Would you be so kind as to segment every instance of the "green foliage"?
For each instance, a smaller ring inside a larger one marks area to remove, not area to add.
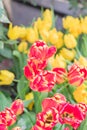
[[[38,92],[33,92],[34,94],[34,99],[35,103],[34,101],[35,105],[34,103],[35,107],[35,112],[37,113],[41,111],[42,109],[41,108],[41,104],[42,100],[48,96],[48,93],[46,92],[42,93]],[[39,107],[38,108],[38,106],[39,106]]]
[[[78,129],[79,130],[86,130],[87,128],[87,116],[86,119],[83,121]]]
[[[79,36],[78,41],[78,48],[81,53],[84,57],[87,57],[87,34],[83,34]]]
[[[25,78],[26,77],[22,76],[19,81],[17,85],[17,91],[18,95],[17,96],[22,99],[25,99],[25,95],[28,90],[29,90],[28,83],[25,79]]]
[[[4,110],[6,107],[10,107],[11,101],[9,97],[10,96],[5,96],[0,90],[0,111]]]

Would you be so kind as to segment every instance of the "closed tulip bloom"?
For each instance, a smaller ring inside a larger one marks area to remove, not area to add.
[[[9,38],[9,39],[14,40],[21,38],[24,38],[26,34],[26,30],[25,27],[15,26],[13,28],[11,23],[9,26],[8,34],[7,34]]]
[[[77,43],[77,42],[75,38],[72,34],[67,34],[65,35],[64,36],[64,42],[66,47],[70,49],[72,49],[76,47]]]
[[[56,29],[57,28],[53,28],[53,29],[49,31],[49,35],[48,39],[51,44],[56,45],[58,41],[59,37],[58,38],[58,33]]]
[[[53,70],[56,74],[56,82],[59,84],[63,83],[65,80],[67,72],[66,71],[64,68],[53,68]]]
[[[84,81],[87,77],[87,68],[79,66],[80,65],[74,64],[73,64],[68,72],[68,80],[70,84],[76,86],[80,86]]]
[[[43,29],[39,31],[41,37],[43,41],[48,42],[49,32],[48,30],[43,28]]]
[[[24,109],[23,101],[20,99],[15,100],[11,105],[11,108],[13,112],[17,115],[19,115],[23,113]]]
[[[34,100],[34,97],[33,92],[29,92],[31,93],[26,94],[25,99],[26,100]],[[32,110],[34,103],[34,101],[30,101],[32,102],[28,105],[28,109],[31,110]]]
[[[81,56],[80,56],[77,62],[81,65],[86,66],[87,68],[87,59],[85,57]]]
[[[66,48],[62,48],[60,52],[60,56],[61,54],[65,59],[70,61],[74,60],[76,53],[77,52],[73,49],[70,50]]]
[[[87,86],[85,84],[81,84],[79,87],[77,87],[73,93],[73,96],[77,103],[81,103],[82,102],[86,104],[87,104],[87,90],[86,92]],[[80,94],[80,95],[79,96],[79,94]]]
[[[33,28],[31,27],[26,29],[28,30],[25,32],[27,32],[26,35],[26,40],[31,43],[34,43],[37,39],[38,41],[38,33],[37,28]]]
[[[20,44],[18,46],[18,51],[20,52],[27,53],[28,45],[28,43],[24,41],[20,42]]]
[[[37,41],[31,46],[29,55],[30,59],[31,57],[35,57],[37,59],[42,60],[46,60],[56,53],[56,48],[54,46],[48,47],[44,41],[38,40],[40,41]]]
[[[0,73],[0,85],[9,85],[13,82],[14,78],[15,77],[13,73],[7,70],[1,70]]]
[[[62,55],[58,55],[58,53],[54,58],[54,56],[49,59],[49,63],[51,64],[52,68],[54,68],[59,67],[60,69],[60,67],[65,68],[66,68],[66,62],[63,56]]]

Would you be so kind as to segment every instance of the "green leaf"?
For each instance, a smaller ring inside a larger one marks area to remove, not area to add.
[[[10,23],[9,19],[7,17],[3,4],[2,0],[0,0],[0,22],[5,23]]]
[[[41,93],[39,92],[33,92],[34,94],[34,99],[35,111],[37,113],[41,111],[41,106],[42,100],[48,96],[48,93],[46,92]],[[39,107],[38,108],[38,106],[39,106]]]
[[[4,48],[4,44],[3,41],[0,41],[0,49],[3,49]]]
[[[5,97],[5,96],[0,90],[0,111],[4,110],[6,107],[10,107],[11,103],[9,99],[10,98]]]
[[[17,88],[18,95],[21,99],[25,99],[25,95],[28,90],[29,90],[28,83],[25,78],[26,77],[22,76],[18,83]]]
[[[10,49],[6,48],[2,49],[0,49],[0,55],[6,58],[12,59],[12,51]]]
[[[86,118],[81,124],[78,130],[87,130],[87,116]]]
[[[24,105],[24,107],[28,107],[28,105],[34,100],[32,99],[30,100],[25,100],[23,101]]]
[[[11,45],[19,43],[19,41],[15,40],[6,40],[5,43]]]
[[[26,112],[28,113],[25,113],[18,118],[17,126],[20,126],[22,130],[30,130],[30,128],[35,124],[33,122],[36,122],[35,121],[35,114],[33,112],[29,113],[31,112]],[[33,119],[33,121],[32,123],[32,121]],[[32,119],[32,120],[31,120],[31,119]]]

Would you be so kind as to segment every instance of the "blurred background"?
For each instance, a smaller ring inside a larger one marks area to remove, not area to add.
[[[57,29],[61,29],[62,23],[62,18],[67,15],[72,15],[77,16],[86,15],[87,13],[86,6],[87,8],[87,1],[85,0],[3,0],[5,7],[5,8],[7,11],[8,16],[15,26],[16,25],[30,25],[32,21],[41,15],[41,10],[42,6],[44,8],[53,8],[57,17],[56,20],[56,25]]]

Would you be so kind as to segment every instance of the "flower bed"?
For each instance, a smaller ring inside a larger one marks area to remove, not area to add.
[[[21,26],[15,26],[10,23],[8,28],[3,27],[0,23],[0,31],[1,29],[0,38],[1,41],[0,46],[0,61],[8,60],[8,59],[12,61],[12,64],[7,71],[7,69],[0,70],[0,89],[1,87],[0,96],[0,105],[1,103],[0,112],[0,130],[74,130],[85,130],[86,126],[87,98],[87,58],[86,60],[87,54],[86,52],[87,48],[86,42],[87,36],[87,17],[75,18],[71,16],[66,16],[68,17],[63,18],[63,26],[62,30],[57,30],[55,27],[56,18],[53,11],[47,9],[42,11],[42,16],[33,21],[29,27]]]

